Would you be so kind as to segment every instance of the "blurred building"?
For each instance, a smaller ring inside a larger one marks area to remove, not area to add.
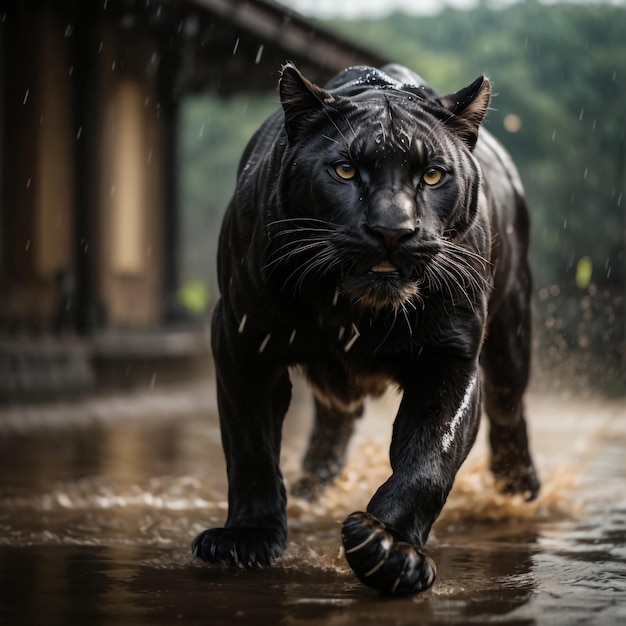
[[[0,163],[0,400],[43,398],[100,383],[104,373],[140,371],[153,380],[160,364],[208,353],[206,324],[190,324],[175,307],[179,257],[176,154],[179,104],[186,94],[205,89],[217,94],[269,89],[282,63],[293,59],[312,79],[324,81],[341,68],[356,63],[380,64],[383,60],[370,51],[337,36],[270,0],[0,0]]]

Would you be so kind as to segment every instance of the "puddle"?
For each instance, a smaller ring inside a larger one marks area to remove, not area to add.
[[[438,580],[430,591],[415,597],[385,601],[358,583],[345,563],[340,547],[340,521],[350,512],[362,508],[389,472],[387,455],[395,397],[390,396],[370,406],[351,449],[348,465],[334,486],[314,505],[294,498],[289,501],[289,545],[282,559],[272,568],[252,572],[208,567],[190,556],[191,539],[206,526],[222,524],[226,513],[226,486],[217,419],[209,389],[195,389],[123,400],[102,398],[78,405],[0,414],[0,618],[3,624],[69,624],[86,622],[104,624],[238,623],[333,624],[487,624],[615,624],[626,621],[626,454],[626,409],[620,404],[570,398],[530,397],[531,440],[544,485],[540,497],[531,504],[497,495],[488,471],[484,432],[460,474],[428,546],[438,565]],[[303,441],[310,423],[308,399],[302,399],[294,405],[286,426],[283,465],[287,483],[296,479]]]

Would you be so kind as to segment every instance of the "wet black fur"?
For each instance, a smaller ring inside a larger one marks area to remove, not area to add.
[[[440,98],[417,75],[399,66],[347,69],[323,89],[307,81],[291,64],[284,67],[279,87],[283,108],[267,120],[249,143],[241,160],[236,191],[223,222],[218,262],[221,297],[214,314],[212,329],[221,428],[229,482],[229,510],[225,528],[207,530],[194,540],[193,552],[206,561],[251,567],[268,564],[281,555],[286,541],[286,493],[279,465],[282,422],[292,395],[288,367],[301,365],[316,395],[316,421],[295,493],[313,499],[340,470],[353,426],[366,395],[378,395],[391,383],[404,393],[394,425],[390,455],[393,473],[371,498],[366,511],[352,514],[344,523],[342,536],[348,562],[362,582],[386,594],[412,593],[429,587],[435,578],[434,563],[422,550],[462,463],[473,444],[479,421],[481,392],[490,424],[492,469],[504,490],[534,498],[539,487],[528,448],[522,400],[529,374],[531,280],[527,261],[528,217],[520,180],[508,155],[480,125],[489,103],[489,82],[483,77],[454,95]],[[439,182],[428,186],[421,176],[432,166],[444,174]],[[344,181],[336,167],[356,167],[353,178]]]

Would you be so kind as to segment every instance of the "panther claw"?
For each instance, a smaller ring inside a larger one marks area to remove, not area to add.
[[[426,590],[433,584],[436,576],[436,567],[432,559],[414,546],[396,536],[380,521],[369,513],[357,512],[350,515],[343,523],[342,538],[347,561],[361,582],[385,595],[393,596],[413,594]]]
[[[285,540],[281,533],[270,529],[247,527],[241,528],[219,528],[205,530],[192,541],[192,554],[209,563],[230,566],[242,566],[248,569],[267,566],[281,556],[285,546]]]

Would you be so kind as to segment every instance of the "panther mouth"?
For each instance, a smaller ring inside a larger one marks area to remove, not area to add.
[[[398,273],[398,267],[389,261],[390,260],[385,259],[372,267],[370,271],[377,273]]]
[[[377,310],[389,307],[397,308],[418,294],[420,289],[416,280],[403,276],[399,268],[390,262],[384,261],[372,267],[367,273],[360,275],[344,276],[342,282],[343,291],[351,296],[354,302],[366,308]]]

